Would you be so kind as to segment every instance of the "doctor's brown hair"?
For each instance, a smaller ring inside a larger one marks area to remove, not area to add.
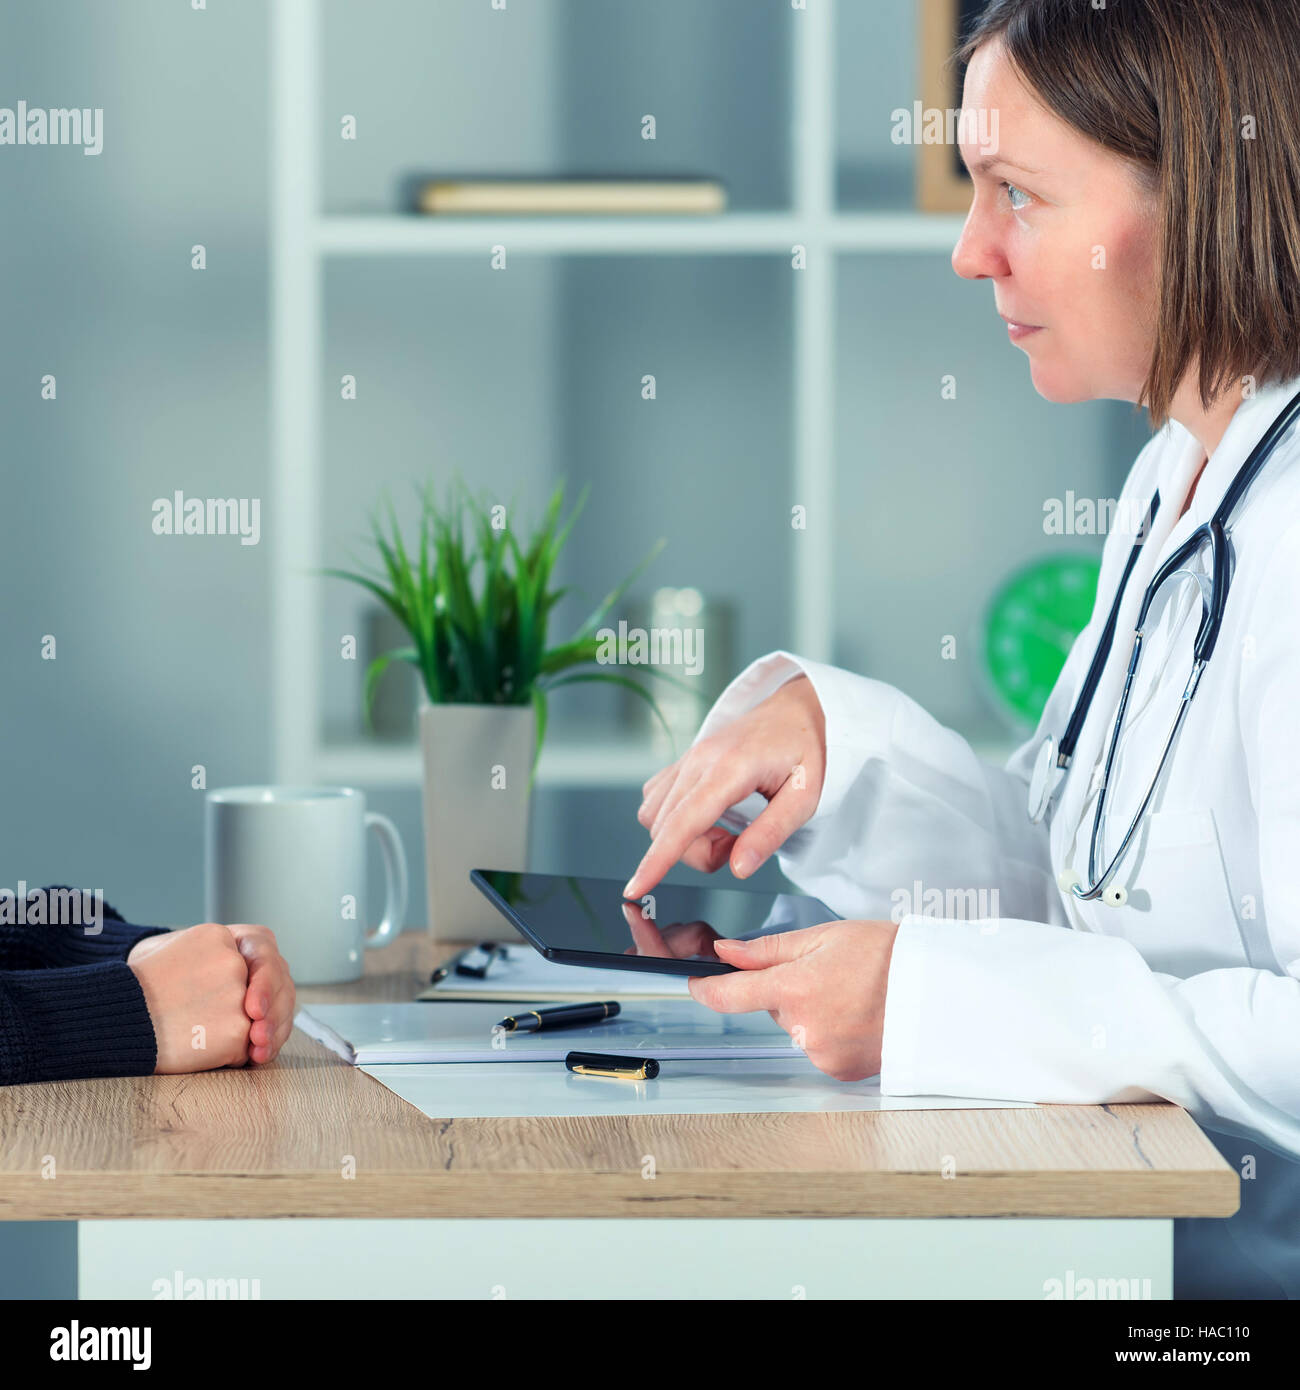
[[[986,41],[1000,40],[1015,70],[1047,107],[1075,130],[1138,166],[1159,201],[1156,344],[1141,398],[1156,429],[1164,426],[1178,386],[1199,356],[1199,391],[1204,408],[1247,375],[1261,386],[1300,375],[1300,0],[1107,0],[1096,9],[1092,0],[992,0],[964,37],[952,58],[963,67]]]

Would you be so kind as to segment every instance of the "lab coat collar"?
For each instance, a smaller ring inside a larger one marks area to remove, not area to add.
[[[1221,441],[1207,463],[1187,513],[1179,519],[1165,545],[1172,549],[1212,516],[1246,458],[1284,406],[1300,389],[1300,378],[1259,388],[1255,395],[1243,401],[1234,414]],[[1171,506],[1175,516],[1180,511],[1204,453],[1200,442],[1183,425],[1171,420],[1168,425],[1172,444],[1162,454],[1157,476],[1163,507]]]

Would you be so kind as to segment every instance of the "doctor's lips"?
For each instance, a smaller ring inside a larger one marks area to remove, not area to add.
[[[1007,324],[1009,335],[1013,341],[1019,341],[1041,330],[1042,326],[1023,323],[1012,319],[1006,315],[999,313],[999,315]]]

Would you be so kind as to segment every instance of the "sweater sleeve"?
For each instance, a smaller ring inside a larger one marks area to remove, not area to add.
[[[168,929],[127,924],[116,910],[104,901],[102,893],[51,885],[16,897],[9,889],[0,893],[0,970],[36,970],[123,960],[138,940]]]
[[[126,960],[53,969],[0,972],[0,1084],[121,1075],[148,1075],[156,1066],[156,1041],[152,1022],[140,983]]]
[[[88,898],[75,890],[44,889],[25,896],[21,912],[11,900],[0,924],[0,1039],[0,1084],[118,1075],[149,1075],[156,1064],[156,1040],[144,993],[125,957],[138,941],[168,929],[130,925],[106,903],[82,914]]]

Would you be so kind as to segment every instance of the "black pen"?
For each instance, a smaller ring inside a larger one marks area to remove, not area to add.
[[[509,960],[507,945],[491,942],[483,942],[476,946],[469,947],[452,958],[456,973],[460,975],[484,978],[488,969],[497,955],[503,960]],[[482,967],[463,966],[463,958],[476,949],[488,954],[490,960]],[[437,985],[451,973],[451,965],[441,965],[434,969],[430,978],[430,985]]]
[[[606,1054],[574,1051],[567,1054],[565,1064],[569,1071],[583,1075],[635,1080],[656,1078],[659,1073],[659,1064],[656,1060]]]
[[[481,942],[477,948],[465,952],[463,957],[456,962],[454,969],[456,975],[481,979],[486,977],[499,952],[504,959],[505,949],[492,942]],[[467,965],[465,958],[469,955],[476,949],[486,957],[481,965]]]
[[[531,1010],[521,1015],[507,1017],[496,1026],[505,1031],[531,1032],[560,1027],[573,1027],[595,1024],[619,1014],[622,1006],[616,1001],[564,1005],[540,1010]]]

